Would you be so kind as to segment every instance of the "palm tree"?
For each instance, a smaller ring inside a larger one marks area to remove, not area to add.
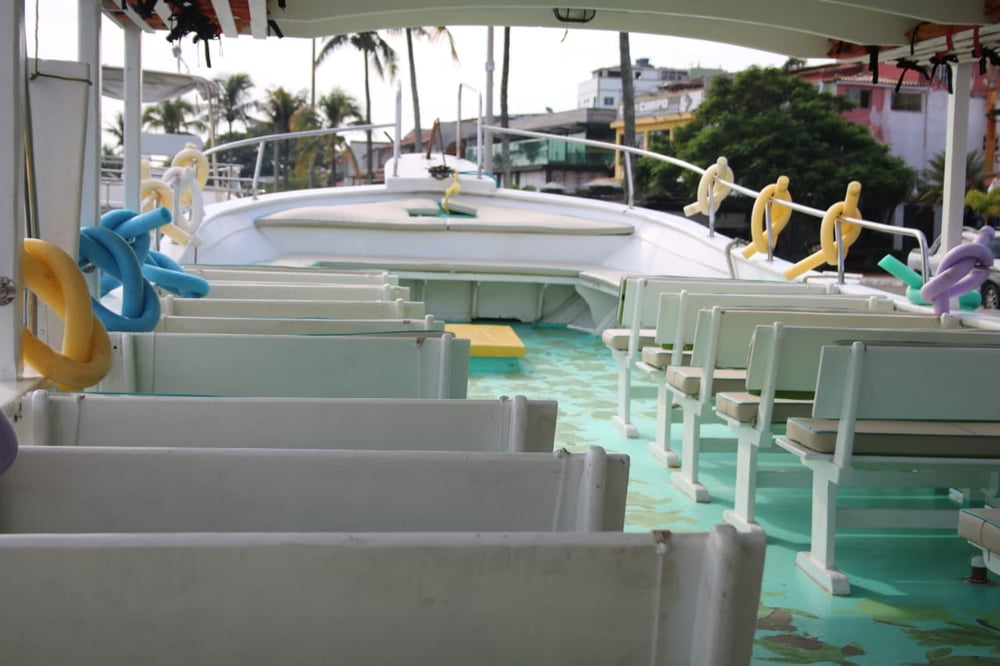
[[[306,105],[296,110],[290,120],[291,131],[301,131],[320,128],[324,126],[332,128],[342,126],[348,119],[362,117],[356,101],[342,89],[336,88],[319,100],[319,109]],[[341,135],[330,135],[317,137],[307,137],[297,141],[297,155],[295,163],[295,174],[300,177],[308,171],[310,188],[313,184],[312,171],[318,156],[330,163],[330,184],[335,184],[337,156],[344,152],[346,143]]]
[[[365,124],[371,125],[370,67],[373,67],[380,78],[385,78],[386,71],[394,78],[397,72],[397,54],[387,42],[376,32],[359,32],[359,33],[335,35],[323,45],[316,59],[316,65],[320,64],[328,55],[345,44],[350,44],[364,54],[365,76]],[[370,184],[373,179],[373,163],[372,134],[370,128],[366,133],[367,163],[367,179]]]
[[[629,32],[620,32],[619,37],[622,90],[623,128],[623,139],[622,144],[633,148],[636,142],[635,131],[635,104],[634,85],[631,64]],[[624,153],[622,157],[628,161],[632,157]]]
[[[943,202],[943,198],[945,171],[945,153],[941,152],[933,156],[929,161],[929,166],[921,171],[918,178],[916,200],[920,204],[934,209]],[[972,151],[966,155],[965,190],[981,189],[985,172],[983,156],[979,151]]]
[[[334,88],[331,92],[319,99],[319,106],[326,120],[328,127],[337,127],[342,126],[351,119],[360,119],[362,115],[356,100],[341,88]],[[349,157],[354,165],[356,176],[358,172],[357,164],[353,152],[346,145],[344,138],[339,135],[329,136],[327,155],[330,161],[330,185],[336,185],[336,176],[337,148],[347,151]]]
[[[115,147],[121,149],[124,145],[124,117],[122,111],[118,111],[115,116],[113,123],[105,126],[105,130],[116,140]]]
[[[220,85],[220,97],[219,102],[223,109],[222,117],[226,120],[228,128],[228,134],[233,135],[233,124],[238,122],[247,125],[252,121],[251,112],[255,106],[255,102],[251,99],[250,90],[255,86],[249,74],[243,73],[237,73],[230,75],[223,75],[214,80]]]
[[[304,92],[293,94],[281,87],[266,90],[266,99],[257,106],[265,113],[266,118],[263,122],[269,133],[286,133],[291,131],[291,124],[292,118],[296,111],[307,104]],[[283,162],[281,146],[288,141],[274,142],[273,153],[273,165],[275,184],[277,185],[279,176],[282,172]],[[287,188],[287,170],[285,170],[284,184]]]
[[[422,132],[420,116],[420,110],[415,63],[413,47],[413,36],[425,38],[432,42],[436,41],[442,36],[447,38],[452,58],[455,62],[459,60],[453,37],[447,27],[441,26],[430,28],[409,28],[405,29],[409,66],[410,80],[414,119],[415,152],[422,152]]]
[[[188,117],[194,114],[196,110],[192,104],[183,98],[165,99],[157,104],[147,106],[143,111],[141,119],[143,124],[153,128],[159,128],[169,134],[176,134],[186,129],[204,130],[204,123],[197,120],[188,120]]]
[[[503,52],[501,72],[500,106],[501,112],[500,126],[504,128],[509,127],[508,91],[510,60],[510,27],[506,26],[504,30],[503,41]],[[501,148],[502,178],[504,187],[511,187],[510,142],[509,135],[505,133],[501,138]]]

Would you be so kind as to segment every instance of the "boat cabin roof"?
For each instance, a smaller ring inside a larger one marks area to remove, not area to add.
[[[170,30],[182,36],[190,33],[201,39],[250,35],[256,37],[318,37],[382,29],[432,25],[491,25],[583,28],[661,34],[729,43],[799,57],[867,58],[874,52],[883,60],[930,55],[941,51],[975,50],[991,44],[999,30],[1000,0],[697,0],[619,0],[608,5],[588,4],[586,8],[553,8],[551,3],[534,0],[443,0],[433,3],[414,3],[410,0],[200,0],[184,5],[158,0],[101,0],[104,13],[120,25],[135,23],[145,30]]]

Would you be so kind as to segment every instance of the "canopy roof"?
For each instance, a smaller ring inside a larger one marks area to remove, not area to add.
[[[439,0],[425,4],[409,0],[189,0],[184,4],[170,0],[123,0],[102,0],[104,13],[120,24],[134,22],[146,30],[174,30],[181,36],[194,33],[199,38],[251,36],[321,37],[363,31],[433,25],[493,25],[586,28],[669,35],[722,42],[799,57],[864,58],[875,49],[883,60],[948,52],[970,53],[979,44],[993,48],[999,35],[1000,0],[613,0],[595,0],[578,9],[556,9],[551,3],[534,0]],[[578,22],[559,21],[556,12],[576,14]]]
[[[201,77],[184,74],[177,74],[166,72],[143,70],[142,103],[157,103],[164,100],[181,96],[196,89],[204,99],[210,99],[218,88],[218,84]],[[123,75],[123,68],[104,65],[102,69],[102,96],[119,99],[124,99]]]

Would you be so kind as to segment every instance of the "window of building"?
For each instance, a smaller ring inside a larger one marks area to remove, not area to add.
[[[868,109],[871,105],[871,91],[866,89],[854,88],[846,89],[845,95],[859,108]]]
[[[891,109],[896,111],[919,112],[922,110],[922,97],[921,93],[903,92],[893,93],[891,100]]]
[[[603,105],[607,107],[611,107],[615,105],[615,98],[613,97],[607,97],[607,96],[603,98]]]

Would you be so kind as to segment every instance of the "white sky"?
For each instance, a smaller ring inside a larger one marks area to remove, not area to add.
[[[612,32],[514,27],[511,32],[510,113],[542,112],[548,106],[558,111],[576,108],[577,84],[589,78],[593,70],[618,64],[618,33]],[[282,86],[291,92],[310,91],[311,40],[289,38],[260,40],[245,38],[210,41],[212,68],[206,67],[203,43],[193,44],[189,35],[181,43],[182,71],[212,79],[241,71],[250,74],[255,84],[254,97],[263,98],[267,88]],[[453,62],[445,42],[418,41],[415,45],[422,124],[427,129],[436,118],[452,122],[456,116],[458,83],[465,83],[485,93],[486,27],[457,27],[452,29],[460,62]],[[734,72],[751,65],[780,66],[787,56],[716,43],[632,33],[630,41],[632,59],[648,58],[654,66],[685,68],[693,66],[718,67]],[[27,53],[46,59],[75,59],[77,38],[75,23],[77,0],[26,0]],[[317,98],[337,86],[344,88],[363,106],[363,56],[349,46],[329,56],[316,72]],[[179,65],[163,32],[143,35],[143,68],[177,73]],[[373,123],[393,122],[394,84],[372,76]],[[405,37],[385,36],[399,54],[399,75],[403,81],[403,132],[412,129]],[[105,18],[101,32],[104,64],[123,65],[122,32]],[[494,112],[498,114],[503,30],[495,29],[495,75]],[[474,116],[476,105],[474,94],[464,93],[462,116]],[[119,103],[106,101],[104,126]],[[39,14],[35,39],[35,9]]]

